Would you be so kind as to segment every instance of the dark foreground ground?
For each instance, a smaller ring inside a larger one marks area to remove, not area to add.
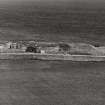
[[[81,62],[61,61],[21,61],[17,60],[19,61],[0,61],[0,105],[104,105],[105,103],[105,62]]]

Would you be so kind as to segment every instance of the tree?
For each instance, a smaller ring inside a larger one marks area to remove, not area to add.
[[[37,53],[37,48],[29,46],[28,48],[27,46],[26,52],[32,52]]]

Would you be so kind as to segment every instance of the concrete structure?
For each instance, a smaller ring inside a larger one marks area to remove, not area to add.
[[[9,49],[10,47],[11,49],[12,43],[12,42],[7,42],[5,47]]]
[[[0,47],[0,59],[34,59],[51,60],[64,60],[81,61],[105,61],[105,47],[95,47],[89,44],[83,43],[59,43],[61,44],[57,43],[53,44],[52,43],[47,45],[47,43],[43,44],[37,43],[37,46],[32,43],[31,45],[27,44],[29,46],[23,45],[25,44],[20,44],[17,42],[8,42],[4,44],[1,44]],[[27,51],[28,48],[34,49],[33,51],[29,50]],[[31,46],[32,45],[34,46]]]

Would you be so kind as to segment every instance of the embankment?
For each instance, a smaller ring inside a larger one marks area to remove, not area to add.
[[[29,59],[38,60],[36,59],[43,60],[64,60],[79,61],[105,61],[105,56],[101,56],[87,55],[71,55],[57,54],[41,54],[35,53],[37,54],[33,53],[1,53],[0,55],[0,59],[3,60],[3,59],[6,60],[10,60],[8,59],[12,60],[21,59],[31,60]]]

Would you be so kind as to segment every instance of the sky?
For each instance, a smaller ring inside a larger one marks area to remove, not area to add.
[[[96,4],[97,2],[102,4],[103,2],[105,5],[105,0],[0,0],[0,4],[4,3],[5,4],[12,4],[13,2],[13,4],[18,2],[21,3],[21,2],[24,3],[28,1],[29,2],[37,2],[42,3],[46,2],[44,3],[49,2],[51,5],[52,1],[55,5],[56,1],[58,3],[62,2],[60,3],[64,2],[65,3],[72,2],[76,3],[74,2],[85,2],[91,4],[89,3]]]
[[[29,2],[34,1],[41,1],[39,2],[44,1],[53,1],[51,2],[56,1],[54,2],[58,1],[61,2],[59,1],[63,2],[61,1],[65,2],[70,1],[78,1],[76,2],[81,1],[96,2],[96,1],[99,2],[105,2],[105,0],[0,0],[0,2],[9,2],[14,1],[12,2],[19,1],[31,1]]]

